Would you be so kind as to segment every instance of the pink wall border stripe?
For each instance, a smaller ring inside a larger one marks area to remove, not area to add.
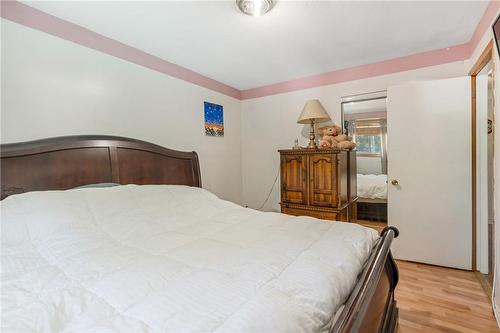
[[[1,17],[17,23],[76,43],[136,64],[203,87],[219,92],[237,99],[241,99],[239,90],[180,66],[169,62],[140,50],[94,32],[83,27],[61,19],[16,1],[1,1]]]
[[[481,19],[476,28],[470,41],[469,40],[470,48],[470,54],[471,56],[484,34],[486,33],[487,29],[491,28],[490,25],[497,15],[500,9],[500,1],[496,0],[491,0]]]
[[[242,100],[255,98],[361,79],[394,73],[469,59],[483,36],[500,9],[500,1],[491,0],[483,16],[475,30],[470,41],[464,44],[383,61],[301,78],[241,91],[195,72],[157,57],[94,32],[83,27],[61,19],[16,1],[1,1],[1,17],[17,23],[99,51],[162,73],[224,94]]]
[[[354,67],[288,81],[242,91],[241,96],[243,100],[294,91],[312,88],[327,85],[367,78],[431,66],[462,60],[468,59],[470,54],[468,44],[463,44],[445,49],[440,49],[422,53]]]
[[[442,64],[457,61],[469,59],[483,36],[500,9],[500,1],[492,0],[488,5],[478,25],[475,30],[471,39],[468,43],[443,49],[434,50],[426,52],[379,62],[330,72],[264,86],[241,91],[241,98],[244,100],[311,88],[388,74]]]
[[[464,44],[426,52],[379,62],[330,72],[264,86],[241,91],[241,96],[242,100],[261,97],[327,85],[356,80],[415,69],[437,65],[457,61],[469,59],[483,36],[500,9],[500,1],[491,0],[483,15],[477,26],[470,41]]]

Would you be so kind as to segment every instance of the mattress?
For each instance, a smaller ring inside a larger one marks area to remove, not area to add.
[[[367,175],[361,174],[357,174],[357,193],[358,197],[362,198],[371,199],[378,199],[387,200],[387,175],[385,174],[375,175],[371,174]]]
[[[182,186],[144,186],[128,185],[105,188],[88,188],[63,191],[34,192],[11,196],[1,202],[2,224],[2,263],[1,328],[4,332],[250,332],[321,332],[327,330],[333,318],[347,298],[378,236],[375,231],[355,224],[322,221],[317,219],[254,211],[220,199],[206,190]]]

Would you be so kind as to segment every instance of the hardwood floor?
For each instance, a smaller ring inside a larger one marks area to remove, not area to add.
[[[380,233],[387,225],[387,223],[385,222],[372,221],[368,220],[363,220],[359,219],[354,223],[360,224],[366,227],[372,228],[376,230]]]
[[[473,272],[459,270],[402,261],[397,261],[400,272],[400,280],[396,290],[396,297],[399,309],[399,333],[411,333],[416,332],[420,333],[447,332],[480,333],[499,332],[488,297],[485,293],[477,278]]]
[[[494,316],[489,298],[474,272],[409,262],[397,260],[400,275],[400,279],[396,291],[396,297],[399,309],[399,333],[481,333],[500,332]],[[385,223],[361,220],[355,222],[374,229],[380,232],[386,225]]]

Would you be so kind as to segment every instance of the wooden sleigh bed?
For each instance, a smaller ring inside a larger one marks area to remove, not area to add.
[[[63,190],[89,184],[108,183],[148,185],[153,184],[184,185],[201,187],[201,176],[197,152],[181,152],[169,149],[147,142],[121,137],[93,135],[52,138],[28,142],[5,144],[1,146],[1,199],[11,195],[30,191]],[[397,332],[398,313],[394,293],[398,280],[398,270],[390,251],[391,242],[398,234],[398,230],[392,226],[382,231],[379,239],[375,246],[363,271],[336,321],[329,331],[333,333],[362,332],[376,333]]]

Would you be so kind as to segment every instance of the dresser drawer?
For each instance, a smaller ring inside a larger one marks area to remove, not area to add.
[[[281,207],[281,212],[285,214],[299,216],[308,216],[326,220],[338,221],[342,221],[347,222],[348,220],[348,207],[344,207],[343,209],[339,210],[313,210],[305,208],[297,207],[290,207],[287,204],[283,203]]]

